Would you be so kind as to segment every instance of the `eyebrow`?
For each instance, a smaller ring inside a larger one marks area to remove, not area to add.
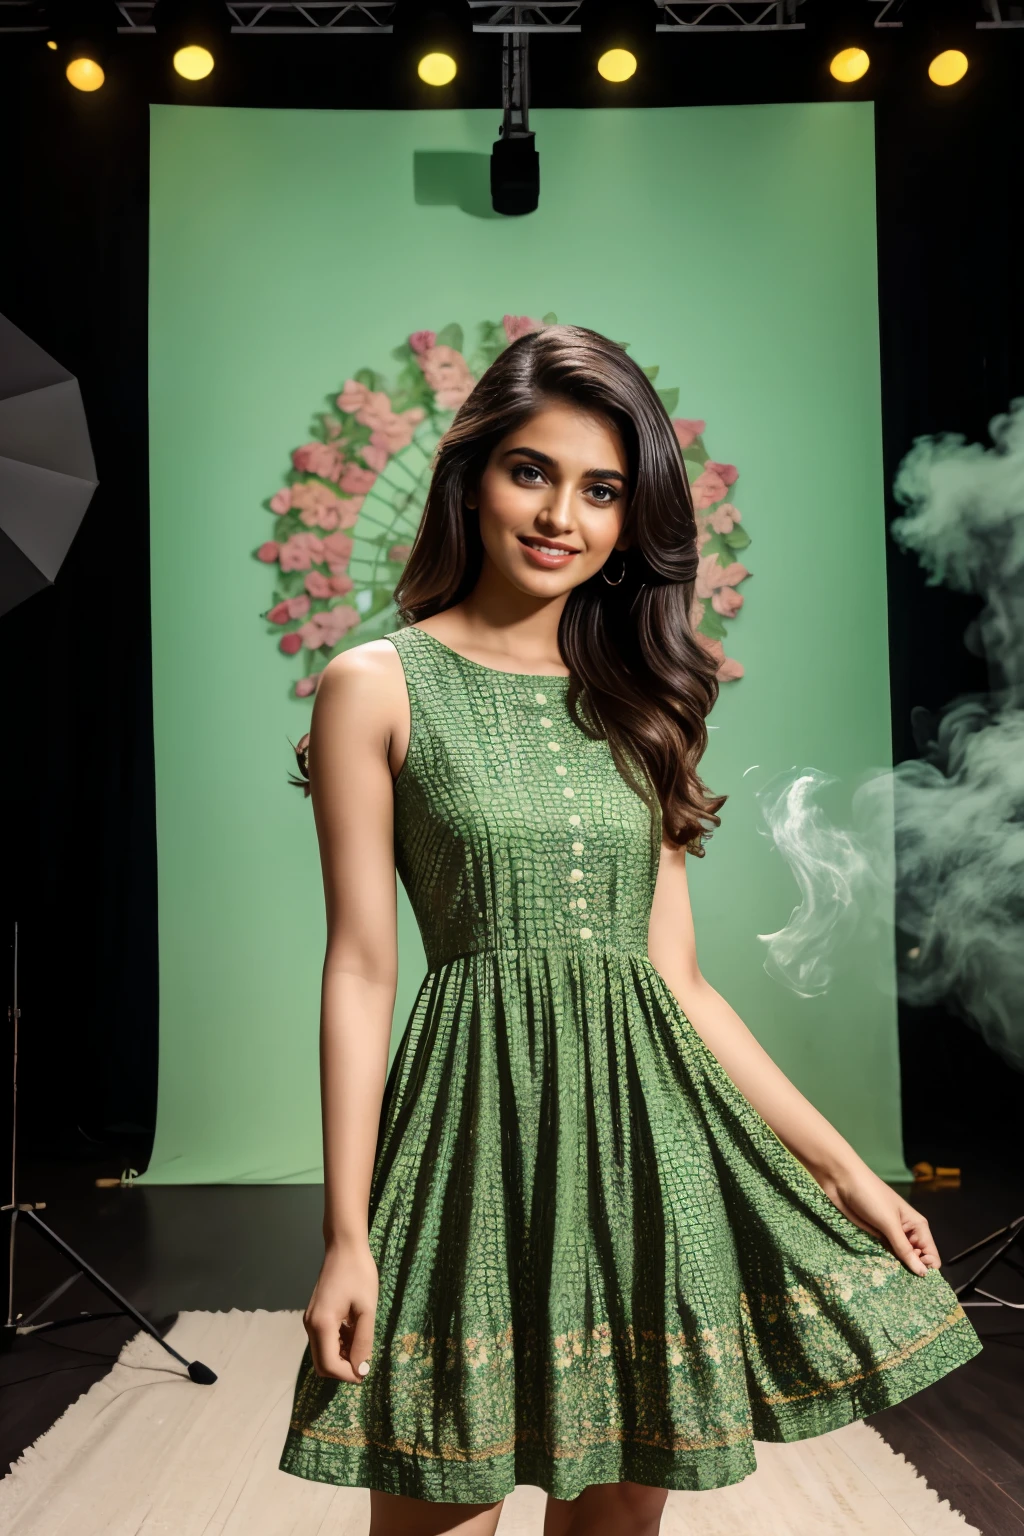
[[[527,455],[549,466],[556,466],[556,461],[552,457],[538,450],[524,446],[517,446],[505,451],[502,458],[515,453]],[[614,479],[626,486],[627,478],[615,469],[587,469],[584,473],[584,478],[595,477],[599,478]]]

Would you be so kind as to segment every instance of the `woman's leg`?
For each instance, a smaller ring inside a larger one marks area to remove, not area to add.
[[[450,1536],[493,1536],[504,1500],[489,1504],[438,1503],[371,1490],[371,1519],[369,1536]]]
[[[561,1500],[548,1497],[542,1536],[658,1536],[668,1491],[630,1482],[590,1485],[575,1500]]]

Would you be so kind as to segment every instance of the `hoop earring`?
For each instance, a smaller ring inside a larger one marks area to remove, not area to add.
[[[624,578],[626,571],[626,561],[625,554],[621,552],[622,567],[620,575],[618,579],[613,581],[609,579],[606,573],[606,566],[602,566],[601,571],[602,576],[606,583],[611,586],[618,586]]]

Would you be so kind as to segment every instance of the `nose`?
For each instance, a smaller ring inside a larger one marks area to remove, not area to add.
[[[537,514],[537,520],[546,530],[564,532],[574,527],[574,491],[572,486],[567,480],[550,487],[549,494],[544,500],[544,504]]]

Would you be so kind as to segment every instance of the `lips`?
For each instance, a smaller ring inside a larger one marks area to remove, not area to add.
[[[519,541],[528,560],[537,567],[544,569],[558,569],[567,565],[580,551],[560,541],[519,536]]]

